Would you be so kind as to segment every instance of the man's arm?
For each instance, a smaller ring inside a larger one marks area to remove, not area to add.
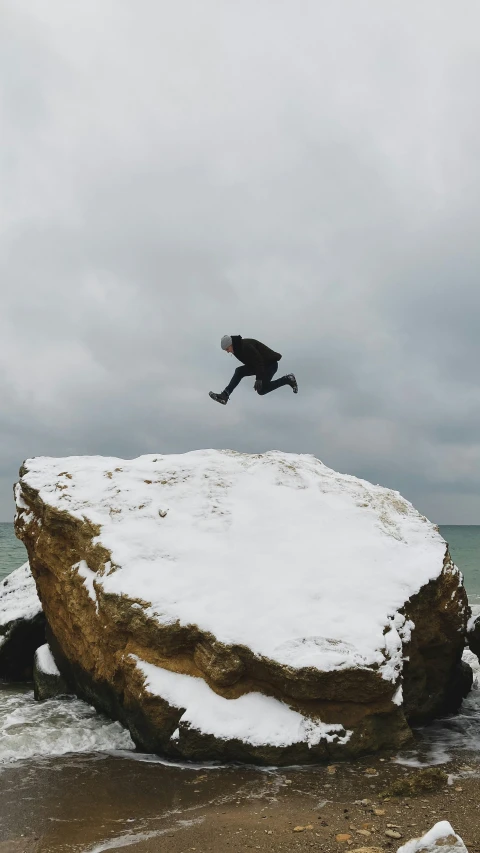
[[[244,340],[243,345],[243,357],[255,371],[256,375],[256,379],[262,380],[264,373],[264,362],[260,353],[256,347],[251,343],[246,343]]]

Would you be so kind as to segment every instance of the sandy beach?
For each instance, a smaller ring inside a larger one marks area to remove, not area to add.
[[[243,768],[183,769],[152,762],[115,757],[84,757],[44,760],[29,772],[26,765],[5,769],[0,777],[2,804],[0,853],[59,853],[64,850],[90,853],[131,848],[139,853],[167,850],[176,853],[220,853],[226,850],[236,853],[247,850],[276,851],[316,850],[327,853],[371,847],[393,852],[407,840],[425,832],[438,821],[448,819],[473,853],[480,851],[480,820],[478,814],[480,775],[478,766],[457,759],[440,768],[451,777],[436,792],[419,791],[418,795],[385,798],[381,795],[396,781],[409,778],[419,770],[399,765],[387,757],[303,770],[261,771]]]

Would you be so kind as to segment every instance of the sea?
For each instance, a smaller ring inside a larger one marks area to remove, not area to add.
[[[86,703],[74,698],[55,699],[40,703],[35,702],[31,684],[8,685],[0,683],[0,851],[5,840],[47,853],[101,853],[135,845],[137,853],[163,849],[163,841],[202,821],[206,809],[218,809],[242,799],[272,796],[285,777],[285,770],[178,764],[136,751],[129,734],[118,722],[112,722]],[[480,773],[480,667],[475,657],[467,652],[466,656],[478,681],[457,714],[417,730],[414,746],[396,756],[397,763],[410,767],[441,765],[460,756],[469,772]],[[440,531],[448,543],[455,563],[461,569],[473,611],[480,614],[480,526],[442,526]],[[27,557],[23,544],[16,539],[12,524],[0,523],[0,579],[24,563]],[[301,771],[296,772],[315,772],[314,767]]]

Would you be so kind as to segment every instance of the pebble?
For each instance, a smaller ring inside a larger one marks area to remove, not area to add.
[[[352,840],[352,836],[350,834],[346,833],[340,833],[335,836],[335,840],[338,842],[348,842]]]
[[[381,816],[385,815],[386,811],[383,809],[382,809],[377,808],[373,809],[373,814],[377,816]]]
[[[359,848],[356,848],[352,850],[349,851],[349,853],[384,853],[383,848],[375,847],[363,847]]]
[[[293,828],[293,832],[303,832],[305,829],[305,827],[300,825]]]
[[[385,831],[385,835],[390,838],[394,839],[398,839],[402,838],[402,834],[397,831],[392,829],[388,829]]]
[[[359,829],[361,830],[357,830],[357,834],[359,834],[365,837],[369,837],[372,834],[371,831],[363,829]]]
[[[332,765],[328,765],[330,766],[327,766],[327,772],[330,774],[335,774],[336,772],[336,766]]]

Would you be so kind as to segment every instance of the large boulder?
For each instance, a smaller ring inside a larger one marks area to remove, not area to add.
[[[37,648],[45,642],[45,618],[28,561],[0,582],[0,678],[9,681],[23,681],[32,679],[34,653]]]
[[[411,736],[409,722],[430,719],[459,703],[469,684],[460,664],[469,609],[461,577],[438,530],[396,492],[330,470],[314,457],[272,452],[260,456],[210,450],[174,456],[150,455],[131,461],[101,457],[35,458],[24,463],[16,489],[18,536],[24,541],[49,625],[48,641],[60,670],[79,695],[128,726],[139,748],[188,759],[242,760],[273,764],[306,763],[402,746]]]

